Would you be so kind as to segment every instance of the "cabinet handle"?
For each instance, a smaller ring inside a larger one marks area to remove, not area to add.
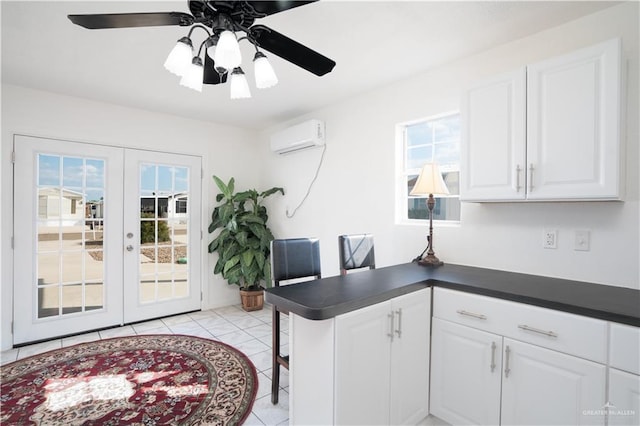
[[[485,320],[488,318],[484,315],[466,311],[464,310],[457,310],[456,312],[461,315],[468,316],[479,319],[484,320]]]
[[[397,329],[394,331],[397,333],[397,337],[399,338],[401,337],[402,319],[402,310],[400,307],[399,309],[394,312],[397,314],[398,321],[397,322]]]
[[[392,342],[394,337],[393,331],[394,329],[394,313],[393,311],[387,315],[390,320],[390,331],[391,332],[387,333],[388,338],[389,336]]]
[[[509,364],[510,353],[511,351],[509,346],[507,344],[505,351],[505,368],[504,372],[505,374],[505,378],[508,378],[509,375],[511,370]]]
[[[547,331],[525,325],[518,325],[518,329],[519,328],[523,330],[533,332],[551,337],[556,338],[558,337],[558,334],[552,331]]]
[[[533,183],[533,179],[534,167],[532,163],[531,163],[529,167],[529,192],[532,192],[534,187]]]
[[[521,168],[518,164],[516,167],[516,191],[519,192],[521,188],[520,182]]]
[[[496,365],[495,360],[496,342],[492,342],[491,347],[492,352],[491,356],[491,360],[490,371],[493,373],[495,369]]]

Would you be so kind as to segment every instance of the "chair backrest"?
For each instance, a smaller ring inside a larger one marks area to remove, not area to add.
[[[341,235],[338,237],[339,243],[339,250],[340,272],[344,276],[348,270],[367,267],[370,269],[375,269],[375,259],[373,235],[369,234],[353,234],[351,235]]]
[[[321,272],[319,240],[315,238],[293,238],[291,239],[274,239],[271,243],[271,257],[272,277],[274,286],[279,286],[280,281],[308,277],[321,278]]]

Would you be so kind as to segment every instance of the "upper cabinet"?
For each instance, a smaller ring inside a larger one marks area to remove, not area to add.
[[[539,62],[477,84],[465,92],[462,101],[463,131],[460,198],[464,201],[566,200],[619,200],[622,194],[620,118],[621,98],[621,43],[618,38],[558,57]]]

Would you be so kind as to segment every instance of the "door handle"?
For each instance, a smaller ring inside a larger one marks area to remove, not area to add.
[[[399,339],[401,337],[402,319],[402,310],[400,307],[399,309],[395,311],[397,315],[398,319],[398,322],[397,327],[395,331]]]
[[[534,187],[533,183],[534,167],[533,163],[531,163],[529,167],[529,192],[533,192]]]
[[[394,313],[392,310],[392,312],[387,315],[387,316],[390,320],[390,331],[391,332],[387,333],[388,338],[389,336],[392,342],[393,341],[394,335]]]
[[[456,312],[461,315],[466,316],[467,316],[483,320],[485,320],[488,318],[484,315],[475,313],[463,310],[457,310]]]
[[[128,245],[127,244],[126,249],[128,252],[132,252],[134,249],[135,248],[131,245]]]
[[[519,328],[523,330],[532,332],[544,335],[555,338],[559,337],[558,336],[558,334],[552,331],[547,331],[543,330],[533,327],[531,327],[527,325],[518,325],[518,329]]]
[[[521,167],[518,164],[516,167],[516,192],[519,192],[521,187],[520,182]]]
[[[504,372],[505,374],[505,378],[508,378],[509,375],[511,370],[510,368],[509,361],[511,350],[509,346],[507,344],[505,351],[505,368]]]
[[[492,352],[491,357],[490,371],[493,373],[495,369],[496,365],[495,361],[496,343],[494,342],[491,343],[491,348]]]

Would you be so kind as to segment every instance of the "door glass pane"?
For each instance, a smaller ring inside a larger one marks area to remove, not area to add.
[[[189,287],[188,283],[189,269],[187,251],[189,215],[188,203],[189,195],[189,168],[167,165],[141,164],[140,169],[140,269],[140,283],[139,296],[142,303],[189,297]]]
[[[37,263],[38,317],[43,318],[83,312],[102,308],[104,296],[102,282],[104,278],[104,259],[102,243],[105,221],[104,215],[105,171],[105,161],[100,159],[44,154],[38,154],[37,160],[38,182],[36,194],[38,210],[37,219],[37,242],[36,249]],[[93,298],[91,308],[87,307],[86,289],[88,279],[100,283],[91,285],[95,288],[100,288],[99,295]]]

